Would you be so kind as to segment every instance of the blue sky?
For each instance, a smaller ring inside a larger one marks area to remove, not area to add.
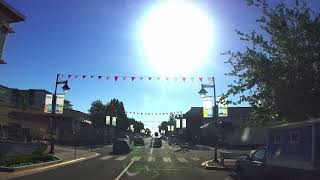
[[[67,74],[124,75],[129,76],[133,75],[140,76],[158,76],[156,69],[147,59],[141,46],[141,40],[138,34],[139,25],[152,7],[156,7],[161,1],[143,1],[125,0],[121,1],[101,0],[80,1],[76,0],[31,0],[27,1],[21,0],[7,1],[27,17],[25,22],[17,23],[12,26],[16,33],[8,35],[3,56],[9,64],[0,66],[0,83],[7,86],[24,89],[44,89],[54,91],[55,74],[60,73]],[[156,81],[120,81],[116,82],[103,80],[72,80],[69,84],[71,90],[66,96],[73,104],[76,110],[87,111],[92,101],[99,99],[106,102],[113,98],[117,98],[123,101],[127,111],[144,112],[166,112],[181,111],[186,112],[192,106],[202,106],[202,101],[197,93],[201,87],[199,81],[192,82]],[[247,7],[243,1],[231,0],[227,3],[223,0],[215,1],[192,1],[195,7],[199,7],[211,18],[214,28],[213,45],[208,55],[209,60],[190,72],[183,74],[183,76],[216,76],[217,95],[226,91],[228,84],[233,80],[225,75],[231,68],[223,63],[227,58],[219,54],[227,50],[240,50],[245,47],[235,33],[235,29],[247,32],[256,27],[255,20],[259,15],[258,11],[254,8]],[[158,121],[167,120],[168,116],[132,116],[137,119],[144,121]],[[159,123],[148,123],[147,127],[156,127]],[[320,4],[314,1],[313,5]],[[179,73],[179,67],[175,67]],[[209,93],[213,92],[208,88]]]

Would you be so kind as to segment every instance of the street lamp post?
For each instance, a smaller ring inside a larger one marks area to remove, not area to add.
[[[215,79],[216,78],[212,77],[212,84],[201,84],[201,90],[197,93],[199,93],[201,97],[207,96],[206,95],[208,92],[204,89],[207,88],[213,88],[214,94],[213,93],[214,103],[214,110],[213,121],[217,121],[218,115],[217,109],[216,96],[216,92]],[[216,142],[214,150],[214,161],[217,162],[218,162],[217,155],[217,142]]]
[[[56,110],[56,104],[57,88],[58,84],[64,84],[62,88],[65,93],[69,91],[70,89],[68,85],[68,81],[67,80],[63,81],[59,81],[59,74],[57,74],[55,84],[55,89],[54,94],[52,100],[52,115],[54,115]],[[53,120],[54,119],[50,118],[50,136],[51,140],[50,145],[50,152],[48,153],[53,154],[54,154],[54,150],[53,133]]]

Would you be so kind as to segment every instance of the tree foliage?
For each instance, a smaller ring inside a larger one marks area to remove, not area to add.
[[[140,133],[141,130],[144,129],[144,124],[142,122],[138,121],[133,118],[129,118],[128,121],[129,119],[129,123],[131,126],[132,124],[134,128],[134,132],[139,133]]]
[[[244,33],[237,30],[236,31],[240,38],[247,46],[245,50],[241,52],[228,51],[224,54],[229,57],[226,63],[232,66],[232,70],[227,75],[235,77],[235,82],[229,85],[229,89],[225,96],[234,95],[240,95],[239,101],[232,102],[236,104],[246,101],[252,106],[254,110],[252,116],[255,124],[263,124],[272,119],[276,119],[288,122],[292,122],[305,120],[311,117],[320,117],[320,110],[317,105],[320,101],[320,59],[319,55],[320,49],[320,15],[308,7],[306,3],[297,0],[295,4],[290,7],[283,3],[279,3],[274,6],[269,5],[266,0],[246,0],[247,4],[261,10],[262,17],[256,20],[261,29],[254,30],[250,33]]]
[[[89,112],[90,118],[96,126],[100,126],[105,125],[106,121],[105,123],[106,116],[115,117],[117,117],[116,128],[119,130],[127,130],[129,126],[129,120],[125,113],[125,109],[123,103],[117,99],[112,99],[111,101],[105,104],[100,100],[95,100],[97,101],[92,102]],[[136,124],[137,129],[141,128],[141,125],[143,128],[143,123],[142,125],[133,119],[135,125]]]
[[[172,126],[173,125],[174,127],[175,123],[175,116],[172,114],[171,114],[168,121],[163,121],[158,127],[160,133],[162,131],[160,130],[164,130],[166,131],[166,135],[168,131],[168,126]]]

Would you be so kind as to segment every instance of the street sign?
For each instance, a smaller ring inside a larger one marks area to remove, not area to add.
[[[212,98],[211,96],[207,96],[203,98],[203,117],[206,118],[212,118],[213,116],[213,103]]]
[[[55,113],[58,114],[63,114],[64,102],[64,95],[62,94],[57,94],[56,97],[56,104]]]
[[[218,96],[217,99],[219,103],[218,106],[218,116],[221,117],[227,117],[228,115],[228,109],[227,100],[225,99],[221,100],[221,103],[220,101],[221,97]]]
[[[47,113],[52,113],[52,103],[53,95],[51,94],[46,94],[45,101],[44,112]]]
[[[176,119],[176,128],[180,128],[180,119]]]
[[[108,125],[110,125],[110,116],[106,116],[106,122],[104,122]]]
[[[182,119],[182,128],[186,128],[187,127],[186,120],[187,119]]]
[[[116,121],[117,117],[112,117],[112,126],[116,126]]]

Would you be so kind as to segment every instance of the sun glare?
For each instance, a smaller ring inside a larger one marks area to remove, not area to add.
[[[207,13],[203,10],[191,2],[179,1],[171,1],[169,2],[164,2],[153,7],[150,10],[147,14],[142,24],[140,35],[142,39],[144,55],[154,68],[162,75],[174,75],[185,74],[191,72],[204,63],[208,56],[212,41],[213,29],[212,24]]]

